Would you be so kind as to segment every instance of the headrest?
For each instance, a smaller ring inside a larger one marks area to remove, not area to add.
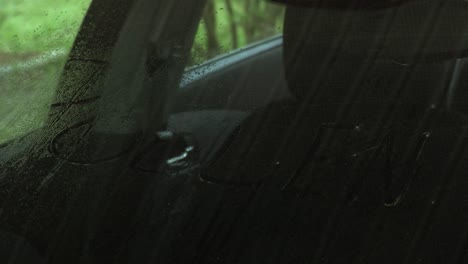
[[[278,0],[285,3],[308,6],[288,6],[286,13],[284,32],[284,50],[286,74],[291,90],[298,97],[303,97],[306,83],[318,85],[319,80],[336,82],[336,87],[345,91],[347,86],[356,81],[356,78],[366,78],[366,71],[379,71],[379,66],[384,65],[380,73],[386,68],[390,67],[396,78],[400,77],[399,69],[406,71],[408,65],[443,62],[453,59],[468,56],[468,2],[463,0],[410,0],[406,1],[374,0],[330,0]],[[371,2],[387,3],[376,8]],[[353,2],[353,9],[345,3]],[[386,78],[393,80],[390,73]]]

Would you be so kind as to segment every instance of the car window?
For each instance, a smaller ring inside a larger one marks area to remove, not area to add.
[[[216,56],[240,49],[252,43],[260,41],[279,34],[282,32],[284,13],[284,6],[275,4],[269,1],[257,0],[208,0],[200,23],[194,44],[192,48],[192,55],[190,58],[188,66],[196,65]]]
[[[73,48],[69,51],[89,2],[73,0],[1,0],[0,130],[3,141],[35,131],[27,136],[0,145],[0,263],[23,263],[21,257],[33,258],[28,263],[354,263],[468,263],[467,199],[468,137],[468,0],[447,0],[87,0],[93,3]],[[287,5],[283,22],[283,8],[270,2],[282,2]],[[42,129],[36,130],[47,117]]]
[[[49,105],[55,90],[58,79],[68,54],[91,0],[2,0],[0,12],[0,143],[21,135],[38,128],[44,121],[49,109]]]
[[[200,151],[200,156],[203,161],[211,160],[222,147],[222,143],[253,110],[266,105],[276,100],[287,98],[288,94],[283,73],[282,52],[282,34],[285,7],[269,1],[257,0],[209,0],[206,5],[199,26],[189,59],[188,66],[180,85],[180,92],[173,102],[169,122],[169,129],[175,132],[193,135]]]

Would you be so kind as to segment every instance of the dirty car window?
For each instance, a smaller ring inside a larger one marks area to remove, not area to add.
[[[65,61],[91,0],[2,0],[0,4],[0,134],[0,143],[22,135],[41,126],[49,110],[49,106]]]

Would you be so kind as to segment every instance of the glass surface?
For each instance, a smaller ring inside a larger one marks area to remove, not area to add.
[[[16,137],[20,136],[41,126],[49,110],[49,105],[55,90],[58,79],[68,54],[91,0],[1,0],[0,9],[0,143]]]
[[[239,49],[247,45],[270,37],[282,33],[284,14],[284,6],[273,4],[268,1],[255,0],[251,1],[241,0],[208,0],[198,30],[188,66],[202,63],[207,60],[216,56],[235,50]]]
[[[191,0],[94,0],[68,65],[60,73],[88,3],[50,1],[48,8],[29,1],[8,1],[2,15],[2,55],[0,107],[2,141],[18,137],[40,126],[60,75],[61,81],[45,126],[27,136],[0,145],[0,263],[15,263],[9,260],[23,256],[48,263],[88,264],[93,263],[272,263],[467,263],[468,178],[468,1],[451,0],[381,0],[333,0],[279,0],[293,4],[285,8],[264,0],[212,0],[208,2]],[[49,22],[39,26],[34,12]]]

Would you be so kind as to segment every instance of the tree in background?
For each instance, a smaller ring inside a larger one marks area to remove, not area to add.
[[[3,58],[15,56],[18,62],[22,60],[24,54],[38,54],[47,53],[55,49],[69,49],[72,43],[91,0],[0,0],[0,54],[4,54]],[[215,56],[244,46],[248,44],[276,34],[281,32],[283,10],[282,6],[275,5],[270,0],[208,0],[192,52],[191,64],[200,63]]]
[[[190,63],[195,64],[203,62],[210,58],[274,35],[280,33],[282,28],[283,14],[284,10],[282,7],[265,0],[208,0],[203,16],[192,52]]]

